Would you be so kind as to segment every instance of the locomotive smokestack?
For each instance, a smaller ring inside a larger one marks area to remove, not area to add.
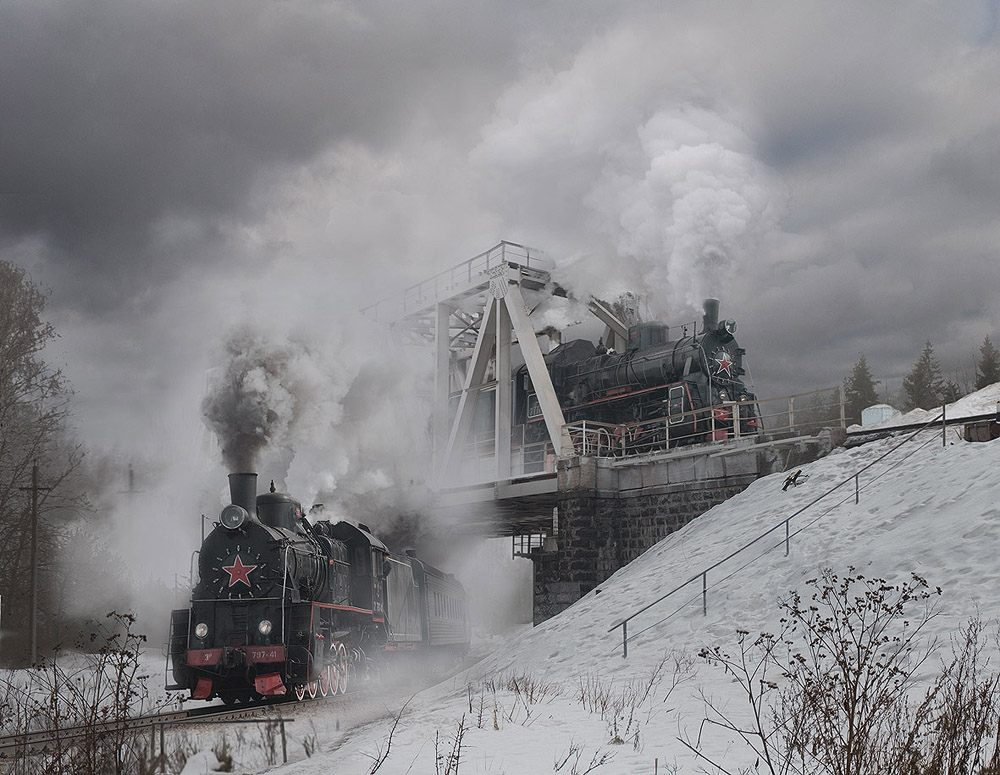
[[[709,298],[704,300],[703,307],[704,311],[703,322],[704,332],[713,331],[718,327],[720,303],[718,299]]]
[[[230,473],[229,479],[231,498],[232,503],[243,507],[251,515],[256,515],[257,473]]]

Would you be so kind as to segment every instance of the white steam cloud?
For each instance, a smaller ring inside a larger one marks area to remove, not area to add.
[[[637,130],[639,156],[610,166],[587,199],[587,204],[601,217],[601,228],[611,237],[620,257],[634,261],[642,284],[636,291],[650,299],[654,307],[658,298],[670,308],[696,307],[708,296],[724,296],[743,264],[751,259],[767,234],[777,226],[773,194],[766,170],[753,158],[750,141],[740,129],[713,111],[683,105],[676,110],[659,112]]]
[[[556,278],[580,299],[592,295],[611,301],[627,292],[637,293],[650,313],[675,315],[699,307],[706,296],[727,297],[728,288],[755,270],[766,237],[776,231],[786,194],[769,169],[756,158],[756,147],[745,128],[744,111],[722,90],[712,89],[713,72],[693,72],[687,65],[705,60],[697,34],[669,55],[649,56],[671,32],[668,18],[640,26],[626,23],[584,45],[563,70],[545,74],[535,72],[509,88],[497,104],[497,112],[470,158],[486,173],[499,207],[517,206],[516,220],[540,246],[558,246],[569,259],[561,262]]]

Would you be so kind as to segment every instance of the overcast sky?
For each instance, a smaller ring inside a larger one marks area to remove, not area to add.
[[[702,296],[719,295],[723,316],[737,319],[759,395],[779,395],[838,384],[863,351],[876,377],[896,388],[929,338],[945,370],[971,369],[984,335],[1000,343],[1000,63],[996,2],[651,2],[555,1],[322,2],[318,0],[1,0],[0,16],[0,258],[16,262],[51,292],[48,315],[62,336],[53,354],[75,385],[80,432],[91,444],[124,446],[198,425],[207,369],[217,364],[230,326],[249,320],[274,332],[335,330],[346,313],[507,239],[545,250],[583,290],[605,294],[636,287],[667,320],[691,320]]]

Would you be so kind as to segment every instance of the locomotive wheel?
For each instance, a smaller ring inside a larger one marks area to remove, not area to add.
[[[331,693],[331,678],[330,676],[331,668],[328,664],[321,672],[318,680],[320,696],[324,698],[328,697]]]
[[[315,699],[317,695],[318,683],[317,681],[311,681],[306,684],[306,692],[310,699]]]
[[[337,691],[341,694],[346,694],[348,683],[348,661],[346,649],[343,644],[338,642],[336,645],[336,652],[335,661],[337,676]]]
[[[341,689],[341,667],[336,648],[334,648],[331,654],[331,658],[335,661],[329,666],[331,682],[331,695],[335,695],[339,693],[343,693]]]
[[[304,701],[306,694],[306,688],[304,684],[296,684],[293,689],[295,697],[297,701]]]

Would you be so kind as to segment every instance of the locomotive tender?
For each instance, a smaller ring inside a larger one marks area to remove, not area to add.
[[[745,351],[735,340],[737,325],[733,320],[719,320],[719,301],[706,299],[701,331],[682,330],[681,336],[671,340],[669,326],[656,322],[639,323],[629,328],[626,352],[617,353],[584,339],[561,344],[543,357],[567,424],[585,421],[605,425],[600,449],[607,454],[624,454],[729,437],[738,429],[741,434],[756,433],[758,425],[755,397],[743,381]],[[515,372],[514,397],[514,423],[524,425],[525,443],[536,443],[547,438],[542,413],[525,365]],[[734,408],[739,410],[739,425],[734,427]]]
[[[224,508],[212,532],[204,540],[199,553],[199,581],[192,591],[191,607],[172,611],[168,652],[169,690],[188,689],[193,699],[206,700],[218,697],[228,704],[284,696],[291,689],[297,699],[346,692],[351,675],[366,674],[389,651],[449,648],[463,653],[468,648],[470,631],[465,590],[455,578],[417,559],[411,550],[402,556],[393,553],[363,525],[324,521],[309,524],[298,501],[286,494],[273,491],[258,495],[256,473],[229,474],[232,503]]]

